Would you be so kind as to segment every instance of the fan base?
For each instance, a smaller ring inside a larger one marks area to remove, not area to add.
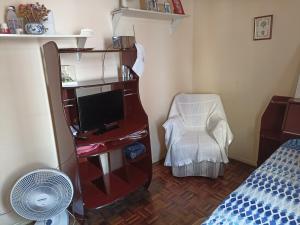
[[[68,225],[69,223],[69,215],[67,211],[68,210],[66,210],[62,212],[56,216],[51,218],[47,220],[42,221],[38,221],[34,224],[37,225]]]

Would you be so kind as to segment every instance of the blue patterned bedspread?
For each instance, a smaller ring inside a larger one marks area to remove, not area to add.
[[[295,225],[300,224],[300,139],[297,139],[288,141],[284,144],[263,164],[251,174],[241,186],[228,196],[218,208],[214,212],[208,220],[203,223],[205,225],[214,225],[218,224],[235,225],[251,224],[278,225],[284,224]]]

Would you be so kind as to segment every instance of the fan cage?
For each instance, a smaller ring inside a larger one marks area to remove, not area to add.
[[[39,169],[31,172],[25,175],[18,180],[13,187],[10,195],[10,199],[12,207],[16,213],[25,218],[29,220],[35,220],[37,221],[46,220],[53,217],[57,215],[66,209],[70,204],[72,200],[73,196],[73,188],[72,183],[68,176],[60,171],[53,169]],[[44,201],[44,204],[40,203]]]

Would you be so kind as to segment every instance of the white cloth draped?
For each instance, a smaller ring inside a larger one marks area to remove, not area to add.
[[[137,43],[135,44],[137,51],[137,58],[132,68],[133,71],[140,77],[142,76],[144,72],[145,56],[145,52],[144,48],[141,44]]]
[[[228,163],[228,148],[233,139],[233,136],[228,124],[221,100],[219,96],[214,94],[178,94],[175,98],[171,107],[168,120],[162,125],[165,129],[165,142],[168,150],[165,162],[165,166],[181,166],[204,161],[223,163]]]

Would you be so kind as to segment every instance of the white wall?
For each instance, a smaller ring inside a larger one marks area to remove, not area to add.
[[[274,95],[294,96],[300,69],[300,30],[299,26],[300,16],[299,11],[300,1],[295,0],[282,1],[278,0],[202,0],[195,2],[194,25],[194,36],[195,44],[193,90],[199,92],[208,92],[219,93],[222,98],[229,121],[235,135],[235,139],[229,151],[230,157],[255,165],[257,159],[260,119],[270,99]],[[272,40],[253,41],[253,21],[254,17],[260,16],[274,14],[273,35]]]
[[[46,41],[39,42],[35,40],[7,40],[0,39],[0,74],[1,78],[0,87],[0,155],[0,213],[10,210],[8,195],[13,184],[18,177],[33,169],[46,166],[53,167],[57,166],[56,152],[42,64],[39,46]],[[132,24],[135,24],[137,40],[144,45],[146,52],[146,62],[145,73],[140,82],[140,89],[142,101],[150,120],[153,161],[157,161],[164,156],[163,133],[161,125],[166,119],[171,101],[175,94],[182,91],[190,91],[192,87],[192,59],[193,21],[192,17],[183,21],[173,35],[169,35],[169,26],[168,22],[139,19],[125,19],[120,25],[119,33],[130,33]],[[40,2],[46,4],[54,13],[57,32],[63,33],[73,33],[78,31],[82,28],[88,27],[94,30],[97,37],[89,40],[88,46],[103,48],[109,42],[112,35],[112,28],[110,12],[118,5],[118,1],[104,0],[80,0],[74,1],[45,0]],[[34,1],[23,1],[1,0],[0,5],[0,23],[4,18],[4,8],[9,5]],[[12,213],[0,217],[0,224],[12,224],[22,220]],[[185,0],[184,6],[187,13],[193,14],[193,0]],[[56,40],[63,46],[75,46],[75,40],[69,41]],[[113,58],[107,62],[108,71],[115,71],[110,68],[115,59]],[[86,77],[91,78],[101,75],[97,71]],[[88,58],[83,58],[82,62],[88,62]],[[79,79],[83,78],[80,72]],[[99,59],[99,70],[101,63]]]

